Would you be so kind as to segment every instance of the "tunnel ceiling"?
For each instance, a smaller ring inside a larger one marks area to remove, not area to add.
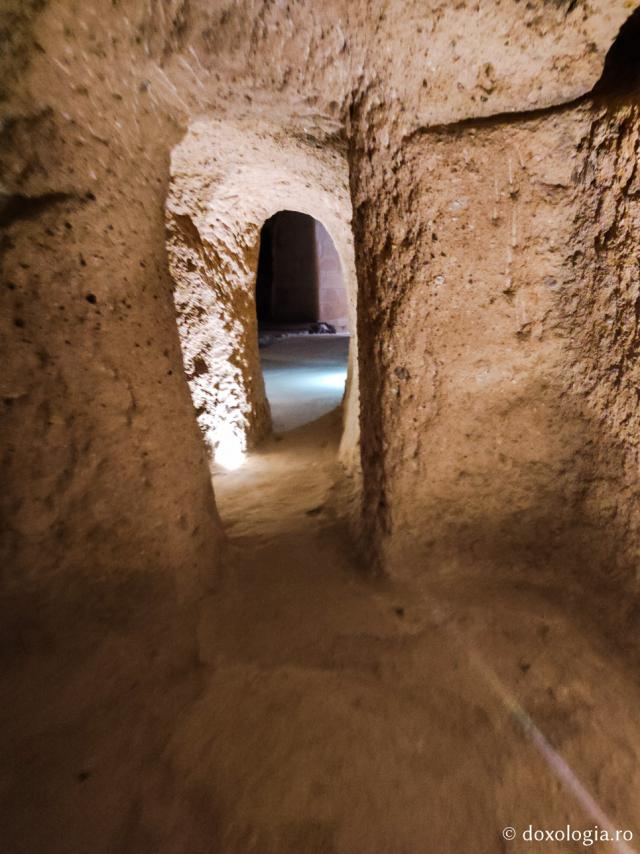
[[[209,113],[253,116],[324,138],[340,131],[354,107],[365,111],[370,126],[384,125],[383,116],[391,111],[398,130],[405,135],[422,126],[511,111],[525,111],[567,101],[591,90],[601,72],[606,52],[634,4],[623,2],[576,3],[569,0],[485,0],[481,2],[376,2],[331,0],[323,4],[246,2],[236,3],[195,0],[150,0],[146,4],[66,3],[22,3],[6,0],[0,14],[8,48],[3,54],[5,95],[3,113],[30,111],[30,86],[11,86],[18,69],[30,69],[33,90],[46,72],[51,82],[47,105],[73,116],[91,97],[97,80],[85,66],[87,56],[111,66],[102,79],[122,104],[147,100],[183,117]],[[393,47],[411,42],[409,53]],[[99,118],[94,115],[94,128],[99,135]],[[67,91],[70,78],[76,98]]]

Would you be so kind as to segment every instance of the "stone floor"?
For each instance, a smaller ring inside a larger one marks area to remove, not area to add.
[[[267,394],[271,409],[274,431],[278,433],[294,429],[323,416],[340,404],[343,397],[347,371],[349,335],[303,335],[289,336],[273,340],[268,346],[261,349],[261,359]]]

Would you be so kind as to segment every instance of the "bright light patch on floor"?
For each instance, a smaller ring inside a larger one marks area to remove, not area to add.
[[[219,430],[217,437],[217,442],[215,452],[215,462],[227,470],[231,471],[237,469],[242,466],[246,459],[244,437],[234,429],[233,425],[226,425]]]
[[[325,387],[338,390],[344,388],[347,376],[346,370],[338,370],[336,371],[323,372],[315,377],[315,384]]]
[[[349,341],[347,336],[332,335],[320,336],[309,335],[285,337],[277,340],[260,352],[267,397],[270,405],[274,429],[278,432],[286,432],[318,419],[340,406],[344,393],[347,376]]]

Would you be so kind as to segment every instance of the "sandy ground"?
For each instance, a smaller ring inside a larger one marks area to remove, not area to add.
[[[635,785],[640,718],[637,689],[601,642],[558,603],[553,590],[503,580],[493,585],[448,578],[420,591],[369,579],[349,544],[335,458],[340,422],[335,413],[269,444],[250,458],[246,467],[216,480],[219,508],[231,540],[229,571],[221,592],[203,605],[199,629],[202,660],[213,671],[205,697],[186,717],[171,750],[175,760],[203,797],[210,786],[225,793],[221,851],[468,852],[576,850],[576,844],[504,841],[501,828],[585,829],[608,824],[640,833]]]
[[[303,425],[319,418],[337,407],[343,398],[347,371],[349,335],[300,335],[276,339],[260,353],[267,397],[270,405],[273,427],[276,432],[283,432]]]
[[[345,520],[348,494],[336,458],[341,416],[336,410],[259,448],[241,469],[215,477],[219,508],[230,541],[224,574],[198,608],[198,664],[186,671],[167,664],[162,677],[149,675],[125,637],[104,647],[78,643],[76,659],[15,673],[2,697],[2,722],[9,770],[2,775],[4,851],[36,854],[115,852],[161,854],[449,854],[582,851],[580,843],[525,842],[520,836],[527,828],[592,830],[607,823],[640,836],[639,779],[640,692],[636,676],[598,637],[598,630],[561,606],[553,590],[519,582],[440,578],[424,589],[409,589],[371,578],[352,547]],[[590,847],[590,851],[638,851],[636,841],[627,848],[609,843]],[[156,655],[167,643],[167,636],[148,640]],[[515,827],[515,841],[503,839],[504,827]]]

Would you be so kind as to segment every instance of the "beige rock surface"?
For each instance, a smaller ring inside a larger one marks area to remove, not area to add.
[[[200,425],[212,450],[234,439],[243,450],[268,434],[270,424],[257,348],[255,292],[260,227],[267,219],[280,210],[294,210],[311,215],[324,224],[334,242],[342,267],[355,355],[357,346],[356,323],[356,285],[351,226],[351,209],[345,153],[340,142],[320,148],[311,139],[261,124],[200,121],[191,126],[187,135],[172,155],[172,183],[167,203],[171,273],[176,283],[175,299],[185,365]],[[355,459],[358,438],[357,365],[353,358],[349,400],[346,404],[345,459]]]
[[[638,5],[634,0],[346,0],[271,2],[261,0],[0,0],[1,542],[3,844],[13,852],[344,852],[503,851],[502,825],[613,824],[640,833],[637,812],[637,446],[637,88],[593,90],[618,29]],[[219,422],[250,445],[269,429],[257,359],[252,291],[260,224],[282,207],[309,213],[324,224],[336,244],[347,281],[354,341],[342,439],[337,421],[262,448],[241,473],[217,482],[223,523],[216,510],[203,431],[215,449]],[[568,780],[583,783],[598,808],[585,809]]]
[[[165,566],[167,583],[196,590],[189,578],[208,575],[215,561],[217,534],[204,450],[197,437],[180,368],[163,245],[162,207],[165,199],[170,151],[190,127],[227,128],[226,145],[248,161],[255,134],[266,148],[304,168],[329,192],[331,215],[315,210],[345,254],[346,239],[332,223],[340,206],[330,180],[323,185],[318,171],[339,160],[333,140],[341,135],[344,120],[352,164],[351,189],[356,207],[356,236],[371,240],[362,234],[363,205],[376,218],[392,199],[374,194],[394,192],[392,165],[407,135],[429,124],[548,105],[587,92],[596,80],[612,38],[632,7],[629,3],[529,3],[524,13],[519,2],[404,4],[401,11],[376,3],[293,4],[284,9],[254,0],[240,4],[184,2],[110,3],[103,0],[21,4],[4,0],[0,9],[4,34],[2,183],[6,224],[3,261],[5,341],[12,341],[6,374],[5,421],[7,526],[4,561],[19,586],[30,577],[36,593],[68,572],[92,582],[116,571],[159,579]],[[258,435],[267,421],[257,379],[237,419],[254,418]],[[366,397],[372,434],[363,439],[364,446],[378,449],[378,387],[373,382]],[[368,325],[370,292],[382,273],[361,267],[361,297],[366,305],[358,326]],[[252,240],[241,235],[238,276],[246,276]],[[103,547],[85,555],[97,527],[105,530]],[[391,231],[413,227],[401,220],[402,200],[399,205]],[[69,337],[58,320],[65,311],[71,316]],[[374,161],[379,168],[370,188],[366,175]],[[110,479],[101,476],[101,467],[116,467]],[[131,410],[142,434],[129,424]],[[64,456],[78,457],[77,471]],[[247,374],[240,364],[233,376]]]

